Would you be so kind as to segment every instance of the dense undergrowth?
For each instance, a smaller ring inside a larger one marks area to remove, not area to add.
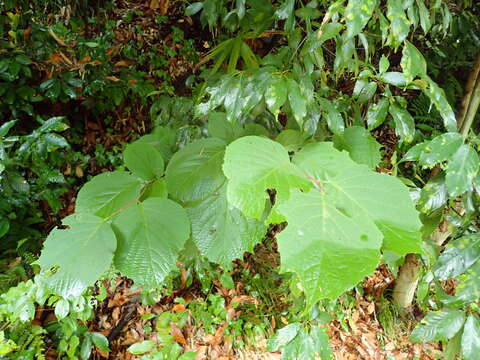
[[[242,353],[269,339],[263,351],[282,351],[282,359],[328,359],[343,346],[332,341],[336,332],[357,332],[352,307],[377,315],[384,335],[390,340],[408,332],[413,343],[438,342],[430,350],[408,356],[476,359],[479,350],[480,320],[478,316],[480,239],[478,232],[480,182],[478,148],[480,85],[480,7],[469,0],[349,0],[300,2],[285,0],[279,2],[212,0],[191,3],[160,1],[73,1],[0,1],[0,359],[89,358],[195,359]],[[395,356],[384,339],[378,339],[387,356]],[[353,358],[369,358],[359,350],[350,349]],[[371,283],[392,276],[384,285]]]

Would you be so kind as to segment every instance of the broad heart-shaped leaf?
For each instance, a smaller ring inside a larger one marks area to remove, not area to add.
[[[222,166],[225,148],[226,145],[224,141],[214,138],[208,138],[195,141],[186,146],[174,155],[168,165],[166,171],[166,176],[167,186],[170,196],[174,199],[182,203],[202,200],[209,196],[221,186],[226,180],[222,174]]]
[[[415,123],[413,118],[407,110],[403,108],[396,104],[391,104],[389,108],[389,112],[392,116],[394,120],[395,126],[395,131],[396,135],[400,137],[400,141],[408,143],[412,141],[414,136],[415,130]]]
[[[312,190],[306,194],[295,190],[286,202],[279,205],[279,210],[286,218],[288,222],[288,227],[277,236],[283,271],[294,271],[299,277],[307,299],[307,307],[309,308],[322,298],[334,299],[355,285],[366,276],[372,273],[378,264],[382,239],[382,235],[370,218],[363,213],[351,207],[336,206],[335,199],[330,198],[327,192]]]
[[[466,144],[461,145],[448,162],[448,167],[446,171],[446,183],[449,195],[453,198],[467,191],[471,191],[473,188],[473,180],[478,173],[480,160],[475,150],[470,146]]]
[[[224,173],[229,180],[227,195],[229,201],[248,216],[259,219],[262,215],[265,207],[266,189],[275,189],[277,194],[277,203],[288,197],[291,188],[297,188],[308,189],[311,185],[307,179],[290,161],[288,151],[281,145],[269,139],[255,136],[248,136],[236,140],[226,147],[223,169]]]
[[[480,234],[473,234],[464,236],[448,244],[448,248],[442,254],[439,258],[434,267],[434,274],[441,280],[446,280],[450,278],[453,278],[463,273],[480,259]]]
[[[370,168],[374,169],[379,164],[381,160],[380,148],[381,146],[365,128],[358,126],[351,126],[346,129],[342,135],[334,137],[335,147],[339,150],[345,150],[349,153],[351,158],[357,163],[366,165]]]
[[[158,287],[169,273],[176,268],[176,261],[179,253],[183,248],[190,234],[190,225],[186,210],[172,200],[161,198],[150,198],[141,203],[131,206],[124,211],[115,219],[113,226],[118,242],[117,250],[114,260],[115,267],[124,275],[133,279],[137,285],[148,287]]]
[[[410,339],[414,342],[422,342],[445,341],[454,337],[461,329],[465,321],[465,314],[462,310],[450,309],[443,309],[441,310],[428,313],[426,317],[421,321],[421,325],[418,325],[412,333]]]
[[[347,36],[350,38],[356,35],[361,32],[364,27],[369,21],[376,6],[377,2],[376,0],[349,0],[348,4],[345,10],[345,14],[347,30]]]
[[[293,163],[300,167],[307,175],[314,179],[325,180],[334,176],[348,168],[357,165],[350,157],[346,151],[340,151],[336,150],[331,142],[319,142],[317,143],[310,143],[303,147],[293,158]]]
[[[144,135],[135,142],[140,143],[147,143],[153,146],[157,150],[159,151],[163,159],[167,161],[170,159],[173,154],[174,149],[175,145],[176,132],[168,127],[161,126],[157,126],[151,134]]]
[[[465,360],[474,360],[478,359],[480,352],[480,322],[476,316],[470,313],[465,323],[461,342],[462,346],[462,353]]]
[[[116,171],[114,172],[109,172],[98,175],[93,178],[82,187],[78,194],[76,204],[76,213],[94,214],[100,217],[105,218],[113,214],[119,210],[135,201],[139,197],[142,184],[140,180],[134,176],[124,171]]]
[[[50,287],[58,294],[66,298],[73,296],[78,296],[89,286],[93,285],[97,279],[109,269],[117,244],[115,236],[109,224],[102,218],[88,214],[75,214],[64,219],[63,224],[71,227],[65,230],[55,229],[50,233],[46,240],[40,257],[37,262],[44,271],[56,266],[60,267],[47,281]]]
[[[427,69],[426,63],[425,59],[421,53],[413,44],[406,40],[405,45],[403,49],[403,53],[401,61],[401,65],[403,72],[406,77],[408,82],[413,81],[417,75],[426,75]]]
[[[356,208],[356,211],[362,212],[373,220],[384,236],[383,249],[402,255],[408,253],[420,253],[421,236],[420,229],[422,225],[409,194],[408,189],[396,178],[388,175],[376,173],[362,166],[357,166],[346,169],[333,178],[328,179],[328,189],[330,197],[338,207]]]
[[[247,218],[236,208],[227,202],[226,184],[205,199],[195,204],[189,205],[187,209],[192,228],[192,239],[202,255],[207,257],[211,261],[226,266],[230,265],[231,261],[235,259],[242,258],[243,254],[248,251],[253,251],[253,247],[261,240],[267,230],[262,222],[255,219]]]
[[[430,141],[423,143],[425,144],[421,149],[419,160],[419,164],[423,166],[433,166],[438,163],[447,160],[452,157],[462,144],[463,144],[464,140],[462,136],[458,133],[445,133],[436,137]],[[415,145],[419,146],[420,144]],[[406,154],[410,153],[410,151]]]
[[[163,174],[165,165],[161,154],[154,146],[144,142],[137,142],[127,145],[123,155],[124,157],[124,162],[127,167],[133,174],[138,176],[145,180],[151,180],[157,177],[161,177]]]

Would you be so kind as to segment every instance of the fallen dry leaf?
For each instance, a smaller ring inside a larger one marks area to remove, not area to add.
[[[186,345],[187,343],[185,338],[181,330],[177,325],[176,323],[172,322],[170,323],[171,327],[171,331],[170,332],[171,334],[177,342],[183,345]]]

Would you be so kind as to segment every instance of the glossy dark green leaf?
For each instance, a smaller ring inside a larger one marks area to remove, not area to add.
[[[408,83],[412,81],[418,76],[426,75],[427,69],[426,61],[422,54],[413,44],[406,40],[405,40],[401,62],[401,66]]]
[[[429,214],[438,210],[445,206],[448,200],[448,195],[446,186],[445,182],[445,178],[444,174],[441,174],[429,180],[425,186],[421,190],[419,199],[417,204],[418,208],[422,213]]]
[[[288,100],[294,116],[296,120],[300,127],[302,127],[305,117],[307,113],[307,101],[305,97],[301,92],[300,86],[295,80],[291,78],[287,78]]]
[[[467,319],[465,323],[464,329],[461,342],[462,354],[465,360],[476,360],[480,353],[480,322],[476,315],[470,314]]]
[[[407,84],[407,79],[403,73],[399,72],[385,72],[379,76],[379,79],[384,82],[398,87],[405,87]]]
[[[287,95],[288,91],[287,87],[287,83],[283,77],[279,76],[272,76],[272,80],[268,84],[265,93],[265,101],[269,111],[277,117],[279,113],[280,109],[287,100]]]
[[[372,14],[377,4],[377,0],[349,0],[348,4],[345,10],[344,16],[346,20],[347,34],[350,38],[360,33],[372,16]]]
[[[389,108],[389,112],[393,118],[395,125],[395,131],[396,135],[400,137],[400,141],[403,142],[408,143],[412,141],[415,133],[415,123],[413,118],[407,110],[403,108],[396,104],[391,104]]]
[[[446,133],[436,137],[429,142],[425,142],[420,155],[419,160],[419,165],[431,167],[438,163],[445,161],[451,158],[457,151],[462,145],[464,141],[463,137],[458,133]]]
[[[478,301],[480,298],[480,263],[478,260],[476,263],[467,269],[465,273],[464,273],[458,277],[458,282],[456,288],[456,299],[460,300],[466,303],[470,303]]]
[[[461,145],[448,162],[448,166],[446,172],[446,183],[449,194],[452,198],[462,194],[467,191],[471,191],[473,188],[473,180],[477,175],[479,168],[480,160],[476,151],[468,144]]]
[[[11,128],[17,123],[17,120],[12,120],[10,121],[9,121],[0,126],[0,137],[5,137],[8,133]]]
[[[456,240],[448,245],[449,247],[442,254],[434,266],[435,275],[441,280],[446,280],[449,278],[454,278],[464,272],[480,259],[480,236],[478,235],[468,235]]]
[[[465,320],[465,314],[462,310],[448,309],[442,309],[444,310],[430,312],[426,316],[411,334],[410,339],[414,342],[421,342],[444,341],[452,338],[461,330]]]
[[[366,123],[367,121],[368,130],[372,130],[376,128],[382,124],[385,120],[388,113],[389,103],[388,98],[382,98],[378,103],[370,105],[369,110],[368,108]]]
[[[433,103],[440,114],[444,122],[444,127],[450,132],[457,132],[457,124],[455,115],[451,106],[447,100],[444,90],[439,87],[434,81],[427,77],[426,78],[429,86],[424,89],[424,93],[428,96],[431,102]]]
[[[420,24],[425,34],[430,30],[431,26],[430,13],[426,6],[424,2],[424,0],[416,0],[417,5],[418,5],[420,21]]]
[[[394,47],[396,47],[404,41],[409,33],[411,24],[406,15],[403,8],[402,4],[402,0],[387,0],[387,17],[391,24],[391,35],[394,41]]]
[[[324,116],[326,117],[327,124],[330,130],[335,134],[340,134],[344,132],[345,126],[344,121],[341,114],[329,100],[322,98],[318,98],[319,101],[323,109]]]

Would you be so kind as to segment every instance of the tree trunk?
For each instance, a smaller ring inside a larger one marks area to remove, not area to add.
[[[407,254],[405,258],[404,264],[400,267],[397,280],[396,281],[394,289],[393,298],[394,302],[402,309],[409,308],[412,304],[419,279],[419,270],[421,266],[421,262],[418,258],[416,254]]]

